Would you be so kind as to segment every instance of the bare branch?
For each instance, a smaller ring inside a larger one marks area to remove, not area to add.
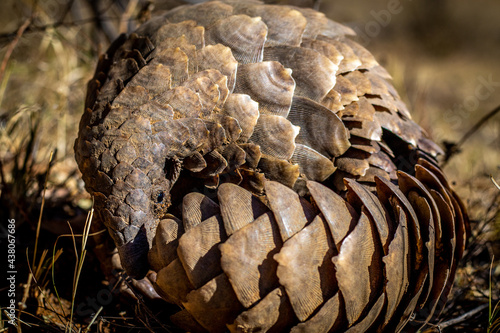
[[[456,325],[465,321],[480,312],[489,307],[487,306],[490,306],[486,303],[487,304],[483,304],[476,308],[458,317],[439,324],[436,326],[440,329],[442,329]]]
[[[490,119],[498,113],[500,112],[500,106],[497,107],[484,116],[465,134],[463,136],[457,143],[445,143],[446,147],[446,152],[444,160],[441,167],[447,166],[446,165],[451,158],[460,152],[460,149],[463,144],[477,131]]]

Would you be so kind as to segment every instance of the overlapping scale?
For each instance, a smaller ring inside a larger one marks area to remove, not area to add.
[[[380,65],[378,63],[375,59],[373,55],[362,46],[356,42],[351,39],[347,38],[342,38],[341,41],[349,46],[360,60],[362,65],[357,68],[360,69],[371,69]]]
[[[220,215],[215,215],[186,231],[179,239],[178,255],[185,269],[190,282],[197,288],[209,281],[211,277],[221,272],[220,263],[220,252],[217,246],[220,242],[224,241],[227,237],[223,228]]]
[[[385,304],[385,300],[384,295],[380,295],[376,302],[365,317],[359,322],[353,326],[346,330],[346,333],[357,333],[366,332],[370,330],[373,323],[375,322],[383,308]]]
[[[186,231],[206,220],[219,213],[219,205],[206,196],[196,192],[193,192],[188,194],[183,198],[182,213],[183,226]]]
[[[267,38],[267,27],[260,17],[250,17],[246,15],[234,15],[218,20],[212,25],[208,26],[205,35],[205,41],[207,45],[216,44],[222,44],[231,48],[233,55],[238,62],[243,64],[250,63],[256,63],[262,61],[263,55],[264,44]]]
[[[186,301],[186,295],[195,288],[191,283],[179,259],[176,259],[162,268],[157,273],[157,278],[155,282],[155,288],[163,298],[169,302],[179,305]]]
[[[337,76],[336,83],[332,90],[338,93],[340,97],[340,101],[343,106],[350,104],[353,102],[358,100],[358,96],[356,86],[353,85],[351,81],[347,79],[343,76]]]
[[[192,291],[187,296],[187,300],[182,304],[202,327],[211,332],[224,332],[226,328],[226,323],[231,323],[243,309],[242,305],[238,301],[229,281],[225,274],[221,274],[216,277],[200,288]]]
[[[253,17],[261,17],[263,22],[267,25],[268,33],[265,46],[288,45],[295,46],[299,46],[307,23],[306,18],[298,11],[292,8],[273,5],[262,5],[242,2],[238,2],[234,7],[235,12]]]
[[[211,114],[218,102],[220,98],[220,93],[217,85],[209,78],[205,76],[199,77],[193,77],[183,82],[182,86],[194,92],[198,96],[201,107],[201,118],[208,118]]]
[[[181,35],[183,36],[172,38],[165,38],[159,42],[158,47],[150,54],[150,58],[156,58],[157,54],[156,55],[157,50],[174,49],[179,49],[187,56],[188,60],[188,74],[191,75],[197,71],[196,64],[196,45],[192,44],[186,37],[185,35]]]
[[[317,312],[307,320],[298,324],[292,328],[290,332],[297,333],[303,333],[326,332],[335,331],[341,324],[340,317],[341,319],[341,307],[339,297],[339,293],[337,293],[322,305]]]
[[[357,182],[352,180],[345,180],[348,189],[347,196],[347,201],[359,211],[362,207],[366,209],[366,212],[371,218],[373,220],[384,248],[388,245],[388,240],[393,224],[389,215],[376,196]]]
[[[349,325],[351,325],[358,320],[365,308],[370,303],[371,283],[370,268],[375,251],[375,244],[373,238],[369,236],[373,233],[370,221],[364,212],[362,213],[354,229],[343,241],[338,255],[333,258],[333,262],[335,266],[337,279],[340,292],[344,300],[346,315]]]
[[[309,99],[301,97],[294,97],[288,118],[292,123],[300,128],[296,142],[307,146],[317,151],[321,154],[327,157],[335,157],[343,154],[349,148],[350,144],[348,140],[349,136],[348,132],[343,123],[335,113],[319,104]]]
[[[233,12],[233,7],[227,4],[222,3],[218,1],[212,1],[210,2],[200,3],[193,6],[180,6],[170,11],[163,15],[163,18],[173,23],[178,23],[191,20],[196,21],[198,25],[205,27],[212,25],[219,20],[230,16]]]
[[[152,64],[161,64],[169,68],[171,75],[171,85],[174,87],[179,85],[183,82],[188,78],[188,68],[189,58],[187,54],[178,47],[173,48],[169,48],[161,50],[156,52],[154,59],[152,60]]]
[[[302,47],[314,50],[327,57],[337,68],[344,57],[341,52],[340,52],[331,44],[327,42],[319,40],[313,39],[303,39],[301,44],[301,48]]]
[[[283,67],[279,62],[273,61],[267,61],[265,62],[247,64],[243,64],[238,67],[237,79],[234,92],[247,94],[255,101],[259,103],[259,111],[264,114],[278,115],[286,118],[289,112],[295,88],[295,82],[291,75],[291,70]]]
[[[144,67],[130,80],[129,85],[132,86],[137,86],[145,88],[149,95],[149,96],[154,97],[159,94],[163,93],[165,90],[169,90],[171,88],[170,83],[171,77],[171,73],[169,67],[160,63],[158,64]]]
[[[274,215],[280,231],[283,242],[287,240],[301,230],[309,222],[304,212],[299,196],[292,190],[284,186],[277,182],[270,181],[265,183],[265,188],[269,202],[269,205]]]
[[[425,308],[424,322],[439,314],[449,293],[458,262],[464,252],[468,222],[464,206],[448,184],[434,157],[442,152],[415,123],[394,88],[385,80],[391,78],[368,51],[348,37],[355,32],[311,9],[266,5],[258,1],[221,0],[179,7],[149,21],[130,36],[121,36],[100,59],[94,76],[89,83],[79,137],[75,143],[76,157],[88,189],[94,193],[97,212],[118,246],[123,266],[132,277],[142,277],[150,268],[156,272],[155,289],[162,298],[183,308],[170,319],[185,330],[194,332],[255,331],[329,332],[400,331],[416,312]]]
[[[367,171],[370,167],[369,163],[367,160],[369,153],[351,147],[348,151],[341,156],[336,158],[335,165],[338,169],[354,176],[365,176]]]
[[[362,64],[361,60],[358,57],[354,52],[350,46],[342,42],[337,39],[323,36],[318,36],[319,40],[327,41],[337,48],[342,54],[343,58],[339,65],[339,70],[338,68],[339,73],[347,73],[359,68]]]
[[[318,215],[312,222],[284,243],[283,247],[278,254],[274,255],[274,259],[279,263],[276,271],[280,284],[284,286],[295,313],[300,321],[306,320],[316,309],[320,305],[333,296],[337,288],[335,278],[334,269],[331,261],[334,254],[332,245],[324,219]]]
[[[204,37],[205,27],[197,25],[196,21],[190,20],[185,20],[178,23],[172,23],[162,24],[154,33],[151,40],[157,44],[168,38],[175,38],[184,37],[189,44],[194,45],[196,49],[200,49],[204,47],[205,43]]]
[[[294,126],[290,121],[283,117],[279,116],[262,114],[259,118],[255,127],[253,135],[249,138],[249,142],[259,145],[262,153],[266,154],[279,159],[288,160],[292,157],[295,149],[295,138],[299,132],[300,127]]]
[[[293,8],[298,11],[303,15],[307,22],[304,30],[302,36],[302,40],[309,38],[314,39],[320,34],[324,32],[328,25],[329,21],[323,13],[317,11],[310,8],[298,7]]]
[[[272,257],[282,245],[282,243],[277,226],[271,213],[267,213],[262,215],[240,230],[226,242],[220,246],[222,255],[221,262],[222,268],[227,275],[239,300],[246,308],[250,308],[254,304],[274,289],[279,286],[276,273],[277,263]]]
[[[298,164],[300,169],[300,173],[306,176],[308,180],[323,181],[331,175],[336,169],[332,161],[313,149],[309,147],[302,144],[296,144],[295,150],[290,162]]]
[[[222,74],[227,77],[227,88],[232,92],[234,88],[238,63],[232,54],[231,49],[220,44],[209,45],[197,51],[197,60],[198,70],[207,70],[214,69],[218,71]]]
[[[203,116],[203,106],[199,95],[191,89],[187,87],[183,86],[179,86],[167,91],[155,99],[162,104],[167,104],[173,109],[174,113],[174,119],[189,118],[197,118]]]
[[[265,298],[253,307],[241,313],[232,324],[227,325],[231,332],[250,331],[279,332],[286,331],[291,325],[292,320],[289,319],[295,317],[289,300],[283,287],[275,289],[267,294]]]
[[[162,268],[168,265],[177,258],[177,254],[176,250],[178,246],[178,238],[183,234],[184,230],[183,226],[178,219],[164,219],[158,224],[156,233],[151,250],[149,252],[149,261],[151,264],[152,268],[158,271]]]
[[[296,96],[301,96],[309,98],[316,101],[321,101],[334,86],[336,81],[337,66],[325,56],[312,49],[288,46],[277,46],[273,47],[268,47],[264,49],[264,61],[276,61],[282,64],[284,67],[292,69],[292,76],[296,83],[296,87],[295,92]]]
[[[276,181],[289,187],[292,188],[295,184],[300,174],[300,169],[298,165],[275,157],[263,154],[260,159],[258,164],[258,168],[262,171],[266,178],[270,180]]]
[[[222,184],[217,193],[219,201],[221,204],[220,210],[224,223],[226,234],[229,236],[246,225],[253,221],[258,217],[268,211],[269,209],[249,192],[233,184],[227,183],[229,184]]]

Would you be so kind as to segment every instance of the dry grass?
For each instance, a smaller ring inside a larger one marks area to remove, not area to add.
[[[104,280],[96,258],[89,253],[83,266],[81,259],[78,274],[72,276],[76,258],[82,259],[82,237],[65,237],[55,245],[58,235],[71,234],[66,221],[70,221],[74,234],[82,234],[85,230],[85,217],[91,203],[83,188],[74,160],[72,148],[82,110],[87,80],[91,77],[97,56],[107,45],[106,35],[85,19],[93,15],[81,0],[17,1],[0,1],[0,35],[16,31],[29,19],[29,24],[15,46],[11,35],[0,37],[0,59],[13,50],[0,73],[0,207],[2,230],[9,219],[16,219],[18,301],[24,299],[21,318],[23,331],[73,332],[82,331],[94,320],[93,331],[126,331],[132,328],[156,327],[153,319],[150,323],[137,321],[137,312],[144,311],[144,307],[128,306],[117,297],[103,308],[90,306],[88,295],[96,295],[103,290],[114,290]],[[500,23],[495,15],[500,10],[498,0],[484,0],[473,2],[446,0],[425,2],[400,1],[402,12],[391,16],[391,21],[371,38],[362,40],[393,76],[397,89],[413,111],[414,117],[438,142],[458,142],[464,133],[488,112],[500,104]],[[484,332],[490,324],[493,332],[498,331],[500,318],[498,307],[500,284],[500,192],[489,178],[500,179],[500,115],[489,121],[464,144],[461,152],[451,159],[445,170],[460,196],[465,199],[469,210],[473,233],[465,257],[458,272],[452,298],[439,320],[429,327],[429,331],[462,332]],[[387,1],[371,1],[323,0],[322,8],[329,16],[363,30],[376,20],[374,14],[387,9]],[[37,238],[37,223],[41,208],[45,176],[51,151],[56,153],[50,168],[40,233]],[[118,24],[120,12],[112,5],[105,13]],[[39,240],[36,260],[32,260],[35,239]],[[70,10],[63,19],[70,2],[82,8]],[[2,312],[0,330],[8,327]],[[494,82],[489,89],[483,85],[485,80]],[[27,285],[30,269],[34,275]],[[82,312],[77,309],[80,304],[86,306]],[[3,301],[6,287],[0,290]],[[78,275],[80,279],[77,290],[75,282]]]

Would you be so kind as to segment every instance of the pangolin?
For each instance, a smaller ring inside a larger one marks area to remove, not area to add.
[[[149,271],[155,271],[153,286],[161,297],[181,307],[170,319],[186,331],[199,332],[328,332],[401,331],[415,312],[426,322],[441,311],[449,293],[466,241],[467,217],[465,207],[449,185],[436,160],[442,151],[414,121],[392,85],[387,71],[353,37],[353,30],[312,9],[264,4],[259,1],[224,0],[181,6],[151,19],[130,35],[121,35],[100,58],[90,83],[75,145],[76,158],[88,191],[94,196],[96,216],[107,228],[119,252],[121,264],[129,275],[140,280]]]

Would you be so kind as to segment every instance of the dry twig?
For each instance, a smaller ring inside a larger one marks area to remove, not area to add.
[[[490,119],[498,113],[500,112],[500,106],[497,107],[484,116],[466,133],[463,136],[457,143],[453,143],[445,142],[446,147],[446,151],[444,160],[441,166],[444,168],[450,159],[454,156],[460,152],[460,149],[463,144],[477,131]]]
[[[483,304],[476,308],[460,316],[441,323],[437,325],[437,329],[441,330],[445,328],[459,324],[474,316],[485,309],[489,306],[486,302],[486,304]]]

